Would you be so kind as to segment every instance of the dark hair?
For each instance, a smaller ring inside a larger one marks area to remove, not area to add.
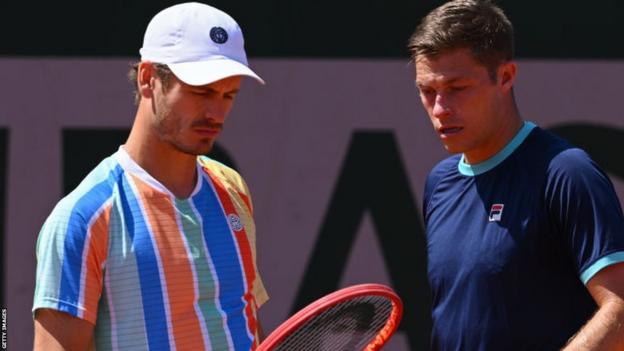
[[[511,60],[514,54],[513,26],[500,7],[488,0],[453,0],[431,11],[422,21],[409,39],[408,48],[414,61],[420,56],[432,57],[451,50],[463,48],[470,49],[475,59],[488,69],[490,75],[494,80],[496,76],[496,70],[501,63]]]
[[[155,75],[161,80],[162,84],[163,90],[167,91],[169,88],[171,80],[172,80],[173,74],[169,67],[165,64],[157,63],[153,63],[155,70]],[[131,66],[128,72],[127,76],[134,89],[134,101],[136,105],[140,101],[141,97],[138,91],[137,83],[138,67],[140,62],[134,62]]]

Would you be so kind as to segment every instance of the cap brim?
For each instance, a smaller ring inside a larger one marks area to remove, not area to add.
[[[253,78],[262,84],[266,84],[258,75],[245,65],[236,61],[223,58],[225,59],[214,59],[206,61],[178,63],[167,64],[168,66],[178,79],[189,85],[197,86],[209,84],[219,80],[233,76],[247,76]]]

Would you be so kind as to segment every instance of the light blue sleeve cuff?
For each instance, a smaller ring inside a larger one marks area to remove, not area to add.
[[[601,270],[606,267],[617,263],[624,262],[624,250],[619,252],[615,252],[603,257],[598,260],[585,270],[582,273],[580,277],[585,286],[589,280],[597,273]]]

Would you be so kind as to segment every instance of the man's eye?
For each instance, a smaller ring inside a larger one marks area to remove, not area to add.
[[[453,92],[457,92],[462,91],[466,89],[466,86],[452,86],[448,89]]]
[[[424,95],[430,95],[435,94],[435,91],[433,89],[427,88],[419,88],[421,94]]]

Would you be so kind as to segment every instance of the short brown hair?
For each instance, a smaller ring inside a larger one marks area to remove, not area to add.
[[[496,69],[501,63],[511,60],[514,54],[513,26],[500,7],[489,0],[452,0],[433,10],[422,20],[409,40],[408,48],[414,61],[421,55],[432,57],[451,50],[463,48],[470,49],[475,59],[489,70],[491,78],[496,79]]]
[[[162,81],[162,86],[165,91],[169,89],[169,86],[173,76],[173,74],[169,67],[165,64],[157,63],[153,63],[155,70],[155,75]],[[137,83],[138,67],[140,62],[134,62],[131,66],[127,74],[128,78],[134,89],[134,100],[135,104],[138,104],[141,98],[138,90]]]

